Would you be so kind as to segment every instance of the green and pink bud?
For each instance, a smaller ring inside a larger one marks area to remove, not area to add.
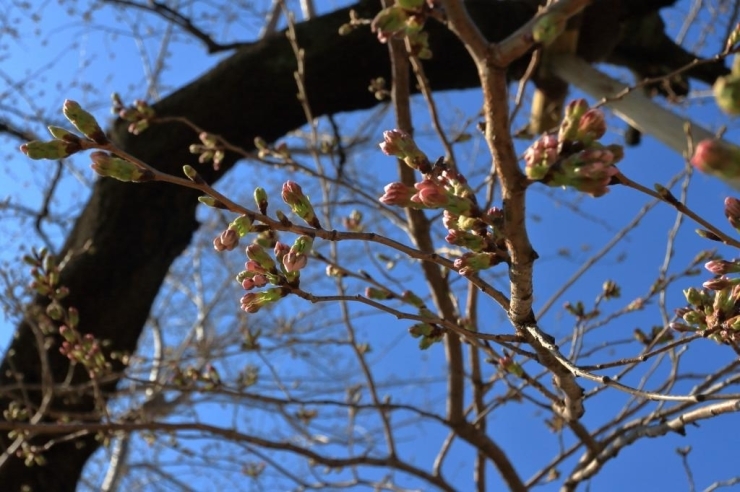
[[[714,84],[713,91],[716,103],[725,113],[732,115],[736,115],[740,114],[740,75],[734,73],[730,75],[719,77]],[[737,54],[733,66],[738,63]]]
[[[108,140],[103,131],[92,114],[84,110],[77,102],[70,100],[65,100],[63,107],[63,112],[66,118],[84,135],[98,144],[107,144]]]
[[[246,253],[249,259],[253,261],[263,269],[268,272],[276,272],[275,263],[273,260],[263,247],[255,243],[252,243],[246,249]]]
[[[538,180],[542,179],[546,176],[550,169],[558,161],[558,140],[554,135],[544,134],[524,152],[525,168],[525,172],[528,178],[534,180]]]
[[[292,211],[312,227],[321,228],[319,221],[311,204],[308,198],[303,192],[300,186],[296,183],[292,181],[288,181],[283,184],[281,196],[286,204],[290,206]]]
[[[379,201],[384,204],[389,206],[393,205],[403,207],[408,207],[412,205],[411,199],[415,193],[413,189],[405,185],[406,184],[395,182],[397,183],[390,183],[384,187],[384,195],[379,198]]]
[[[237,232],[239,237],[243,237],[247,234],[251,232],[252,222],[249,217],[245,215],[241,215],[232,221],[229,225],[229,229],[233,229]]]
[[[248,293],[240,299],[241,309],[252,314],[257,312],[264,307],[275,302],[284,297],[284,293],[283,289],[276,287],[257,293]]]
[[[695,149],[694,155],[691,160],[691,164],[698,170],[716,177],[731,183],[740,180],[740,148],[733,145],[727,144],[718,140],[708,139],[700,142]]]
[[[495,253],[490,253],[485,252],[481,253],[465,253],[462,257],[455,260],[454,267],[459,271],[460,275],[467,276],[477,272],[494,266],[502,261],[501,257]]]
[[[401,130],[395,129],[383,132],[384,142],[380,144],[381,150],[387,155],[396,157],[404,161],[408,166],[425,174],[431,172],[431,165],[426,155],[418,148],[411,135]]]
[[[444,239],[451,244],[469,249],[473,251],[480,251],[487,244],[484,238],[478,235],[454,229],[448,231],[448,235]]]
[[[298,237],[289,251],[282,259],[282,263],[285,268],[286,272],[292,273],[301,270],[306,266],[311,248],[313,243],[313,238],[303,235]]]
[[[450,201],[448,194],[443,186],[429,179],[426,179],[419,183],[415,183],[414,188],[418,191],[410,199],[410,201],[424,206],[428,208],[438,208],[445,207]],[[455,213],[452,209],[451,212]]]
[[[581,117],[579,121],[575,140],[579,141],[588,146],[593,142],[603,137],[607,129],[605,118],[603,112],[598,109],[589,109]]]
[[[573,141],[577,140],[581,118],[589,109],[588,104],[585,99],[577,99],[570,102],[566,107],[564,111],[564,117],[559,130],[558,141]]]
[[[388,290],[374,287],[366,287],[364,294],[366,298],[380,301],[392,299],[394,297],[392,293]]]
[[[708,261],[704,266],[708,271],[715,275],[726,275],[732,273],[736,273],[740,272],[740,263],[735,261],[717,260]]]

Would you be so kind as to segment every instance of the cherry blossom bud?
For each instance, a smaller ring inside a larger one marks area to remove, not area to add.
[[[589,109],[588,103],[583,99],[577,99],[570,102],[566,107],[564,111],[564,117],[559,130],[558,139],[559,142],[577,140],[577,136],[579,125],[581,118]]]
[[[274,246],[274,253],[276,258],[279,263],[282,263],[283,257],[290,251],[290,247],[286,244],[277,241]]]
[[[538,17],[532,29],[532,37],[535,42],[548,46],[553,42],[562,34],[565,29],[568,18],[567,16],[559,12],[552,12]]]
[[[445,239],[448,243],[475,251],[480,251],[486,243],[484,239],[480,236],[459,230],[450,230]]]
[[[281,288],[272,288],[265,291],[257,293],[248,293],[240,299],[241,309],[249,313],[255,313],[265,306],[275,302],[286,295]]]
[[[214,198],[206,195],[207,196],[201,196],[197,198],[199,202],[210,207],[221,209],[227,209],[226,205],[222,203]]]
[[[319,221],[311,204],[308,198],[303,192],[300,186],[296,183],[292,181],[288,181],[283,184],[281,196],[286,204],[290,206],[293,212],[300,217],[307,223],[313,227],[317,228],[321,228]]]
[[[63,112],[65,116],[82,134],[99,144],[104,144],[108,143],[108,139],[96,120],[93,115],[84,110],[77,102],[70,100],[65,100],[63,107]]]
[[[697,288],[691,287],[682,291],[688,303],[695,307],[700,308],[704,305],[705,297]]]
[[[224,231],[217,237],[213,240],[214,249],[219,252],[224,251],[230,251],[234,249],[238,246],[239,238],[239,234],[233,229],[229,228]]]
[[[717,177],[726,181],[730,181],[740,179],[740,148],[723,142],[718,140],[708,139],[702,141],[696,146],[694,155],[691,160],[691,164],[700,171]]]
[[[408,207],[412,204],[411,197],[414,196],[414,190],[402,183],[390,183],[384,187],[385,194],[379,198],[379,201],[387,205],[393,205],[403,207]]]
[[[404,161],[408,166],[425,174],[431,171],[431,165],[425,154],[418,148],[411,135],[401,130],[396,129],[383,132],[384,142],[380,144],[381,150],[387,155],[394,156]]]
[[[139,182],[153,180],[154,176],[152,172],[148,170],[142,169],[130,162],[111,155],[105,152],[98,151],[90,154],[92,162],[91,167],[96,173],[102,176],[111,177],[123,181],[135,181]]]
[[[259,210],[263,215],[267,215],[268,201],[268,197],[265,189],[261,187],[257,187],[254,192],[254,199],[257,206]]]
[[[602,111],[598,109],[589,109],[581,117],[578,124],[576,139],[588,145],[594,141],[599,139],[605,134],[607,129],[604,115]]]
[[[79,144],[81,140],[79,136],[63,128],[55,126],[47,126],[48,130],[52,136],[56,139]]]
[[[715,291],[720,291],[736,285],[740,282],[740,278],[736,279],[732,279],[725,276],[721,276],[721,277],[705,281],[702,285],[704,288]]]
[[[725,215],[730,223],[736,230],[740,231],[740,200],[732,197],[727,197],[724,202],[724,211]]]
[[[246,249],[246,253],[249,259],[254,261],[262,268],[266,271],[271,272],[275,272],[275,264],[273,260],[265,250],[259,245],[254,243],[249,245]]]
[[[308,254],[310,251],[314,240],[308,236],[303,235],[297,238],[290,250],[282,259],[282,263],[286,271],[290,273],[299,271],[306,266],[308,259]]]
[[[528,178],[534,180],[538,180],[544,178],[549,171],[551,166],[557,162],[558,158],[558,141],[556,137],[552,135],[544,134],[526,150],[524,154],[525,164],[525,172]]]
[[[366,298],[376,300],[386,300],[391,299],[394,297],[392,293],[386,289],[382,289],[373,287],[367,287],[364,294]]]
[[[79,140],[75,142],[67,140],[53,140],[49,141],[32,141],[21,145],[20,150],[30,158],[35,160],[42,159],[60,159],[65,158],[81,150],[81,145]]]
[[[713,260],[706,263],[703,267],[715,275],[725,275],[731,273],[736,273],[740,272],[740,264],[734,261],[718,260]]]
[[[257,274],[250,277],[244,278],[241,283],[242,287],[246,290],[250,290],[253,288],[258,287],[256,288],[262,287],[268,284],[268,279],[266,275],[262,274]]]
[[[233,220],[229,225],[229,229],[232,229],[237,232],[239,237],[243,237],[251,231],[252,226],[252,222],[249,217],[245,215],[242,215]]]
[[[445,189],[440,185],[429,179],[426,179],[419,183],[415,183],[414,187],[418,192],[411,197],[410,201],[421,204],[429,208],[438,208],[443,207],[449,203],[449,198]]]
[[[713,90],[717,105],[726,113],[732,115],[740,114],[740,77],[736,74],[720,77],[714,82]]]
[[[502,260],[497,254],[484,252],[482,253],[465,253],[462,257],[455,260],[454,265],[458,270],[461,275],[466,276],[481,270],[489,268],[501,262]]]

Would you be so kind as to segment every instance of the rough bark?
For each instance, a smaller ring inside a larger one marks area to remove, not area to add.
[[[80,310],[80,330],[110,341],[112,350],[134,352],[151,306],[169,268],[190,241],[197,226],[195,219],[196,194],[188,190],[156,183],[132,185],[105,178],[95,184],[92,195],[66,241],[62,254],[73,253],[60,278],[71,292],[67,302]],[[283,35],[277,35],[241,49],[195,81],[172,94],[156,105],[158,115],[181,115],[247,149],[256,135],[272,141],[304,123],[303,111],[295,98],[294,55]],[[378,102],[367,90],[369,79],[390,74],[386,49],[364,27],[343,38],[337,34],[339,26],[349,19],[347,8],[297,26],[298,40],[306,53],[306,83],[313,113],[319,115],[369,108]],[[636,52],[634,40],[623,41],[605,36],[616,15],[626,22],[637,22],[671,1],[625,1],[621,2],[596,2],[589,18],[607,20],[606,24],[597,20],[585,22],[581,50],[589,59],[609,59],[635,69],[646,64],[645,52],[665,67],[677,67],[692,57],[662,36],[662,48],[644,46]],[[91,436],[59,443],[46,452],[47,466],[27,469],[19,459],[11,458],[0,470],[0,488],[5,491],[20,491],[24,485],[35,491],[74,491],[85,462],[100,444]],[[138,137],[127,134],[123,123],[117,122],[110,134],[124,149],[160,169],[177,174],[185,163],[197,164],[187,149],[196,136],[180,125],[155,126]],[[441,24],[429,25],[434,58],[425,65],[434,90],[465,89],[479,84],[475,70],[464,49]],[[0,409],[21,394],[13,385],[21,376],[31,401],[38,401],[40,392],[32,390],[41,380],[38,350],[28,323],[21,323],[0,367]],[[470,1],[471,13],[491,41],[501,39],[534,15],[533,2],[509,2]],[[91,395],[82,392],[76,396],[58,397],[52,407],[56,412],[89,413],[95,409]],[[70,366],[53,345],[47,352],[56,382],[64,380]],[[708,81],[725,71],[723,66],[714,64],[688,74]],[[235,163],[235,156],[228,156],[219,174],[198,166],[209,181],[215,181]],[[366,17],[372,16],[375,2],[364,2],[352,7]],[[512,78],[522,73],[528,60],[521,60],[511,70]],[[87,375],[77,370],[73,383],[85,383]],[[102,386],[106,394],[116,389],[117,380]],[[5,436],[0,436],[0,451],[10,443]],[[599,14],[598,8],[617,9],[605,16]]]

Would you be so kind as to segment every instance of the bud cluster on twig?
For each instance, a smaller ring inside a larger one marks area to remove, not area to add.
[[[608,185],[619,172],[615,165],[622,159],[624,154],[622,146],[614,144],[604,145],[598,141],[606,132],[606,124],[603,112],[596,108],[590,108],[585,100],[577,99],[568,104],[558,134],[544,134],[525,151],[524,158],[526,163],[525,172],[528,178],[551,186],[571,187],[595,197],[604,196],[609,190]]]

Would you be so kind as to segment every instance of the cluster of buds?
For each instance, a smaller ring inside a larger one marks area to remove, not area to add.
[[[278,159],[282,161],[287,161],[291,160],[291,153],[286,143],[285,142],[281,142],[273,147],[268,144],[262,137],[255,137],[254,144],[258,152],[258,158],[263,159],[270,157]]]
[[[145,101],[135,99],[132,106],[125,106],[119,95],[115,93],[111,95],[112,101],[112,112],[118,115],[122,120],[130,122],[128,129],[129,133],[138,135],[147,129],[156,115],[154,109]]]
[[[209,363],[202,368],[197,368],[193,366],[188,366],[183,370],[178,367],[174,367],[171,379],[171,384],[178,387],[185,389],[193,388],[197,384],[202,384],[204,390],[211,390],[219,387],[222,383],[219,373],[213,365]]]
[[[260,245],[256,243],[249,245],[246,249],[248,260],[245,264],[245,270],[239,273],[236,278],[245,290],[250,290],[263,287],[269,284],[277,286],[258,293],[248,293],[241,298],[241,308],[249,313],[256,313],[262,308],[279,300],[288,294],[290,286],[298,286],[301,270],[306,267],[313,242],[311,237],[303,235],[297,238],[292,247],[277,241],[273,249],[275,259]]]
[[[722,141],[714,139],[707,139],[700,142],[696,145],[694,154],[690,162],[698,170],[702,172],[718,178],[732,185],[736,185],[740,184],[740,148]]]
[[[64,355],[72,361],[83,365],[87,370],[91,378],[103,375],[109,372],[113,368],[102,352],[100,342],[90,333],[83,335],[73,327],[62,325],[59,329],[59,333],[64,340],[59,350]]]
[[[73,126],[87,138],[83,138],[63,128],[49,125],[48,130],[54,139],[49,141],[31,141],[20,146],[20,150],[31,159],[60,159],[68,157],[82,150],[93,148],[97,145],[104,145],[108,143],[108,139],[92,114],[84,110],[77,102],[70,100],[65,100],[63,107],[63,113]]]
[[[413,338],[419,338],[419,349],[426,350],[434,344],[442,341],[445,332],[437,325],[426,323],[418,323],[409,328],[409,332]]]
[[[321,225],[308,197],[303,192],[302,188],[296,183],[292,181],[288,181],[283,184],[281,194],[283,201],[290,206],[291,210],[308,224],[315,228],[320,229]]]
[[[206,132],[201,132],[199,135],[200,144],[191,144],[189,148],[190,153],[199,155],[198,161],[202,164],[212,161],[214,170],[219,170],[221,162],[224,160],[225,154],[223,147],[220,143],[218,137]]]
[[[418,147],[410,135],[400,130],[384,131],[384,140],[380,145],[381,150],[388,155],[395,156],[410,167],[422,173],[422,181],[415,183],[413,188],[402,183],[390,183],[384,187],[385,194],[378,199],[381,203],[415,209],[443,209],[443,224],[448,231],[446,242],[470,250],[455,262],[455,266],[461,274],[466,275],[494,266],[508,258],[503,236],[500,231],[503,225],[503,211],[494,207],[484,213],[479,209],[473,190],[468,184],[466,178],[458,171],[443,164],[431,165],[429,159]]]
[[[435,5],[433,1],[423,0],[397,0],[393,6],[381,10],[371,22],[372,32],[376,33],[380,42],[385,43],[390,39],[407,37],[410,41],[411,53],[421,59],[430,59],[432,55],[428,41],[428,33],[422,31],[426,20],[433,12]]]
[[[603,112],[598,109],[589,107],[585,100],[577,99],[568,104],[558,135],[545,134],[530,146],[524,154],[526,164],[525,171],[528,178],[552,186],[571,187],[596,197],[601,196],[608,192],[608,186],[618,171],[615,164],[623,158],[623,148],[618,145],[603,145],[597,141],[606,133],[606,124]]]
[[[727,274],[740,272],[740,261],[712,260],[705,264],[705,268],[717,277],[703,283],[703,288],[699,289],[692,287],[684,290],[684,295],[689,305],[676,310],[676,314],[682,321],[671,323],[671,328],[680,332],[696,332],[721,343],[729,343],[734,345],[740,343],[740,278],[729,278]]]

